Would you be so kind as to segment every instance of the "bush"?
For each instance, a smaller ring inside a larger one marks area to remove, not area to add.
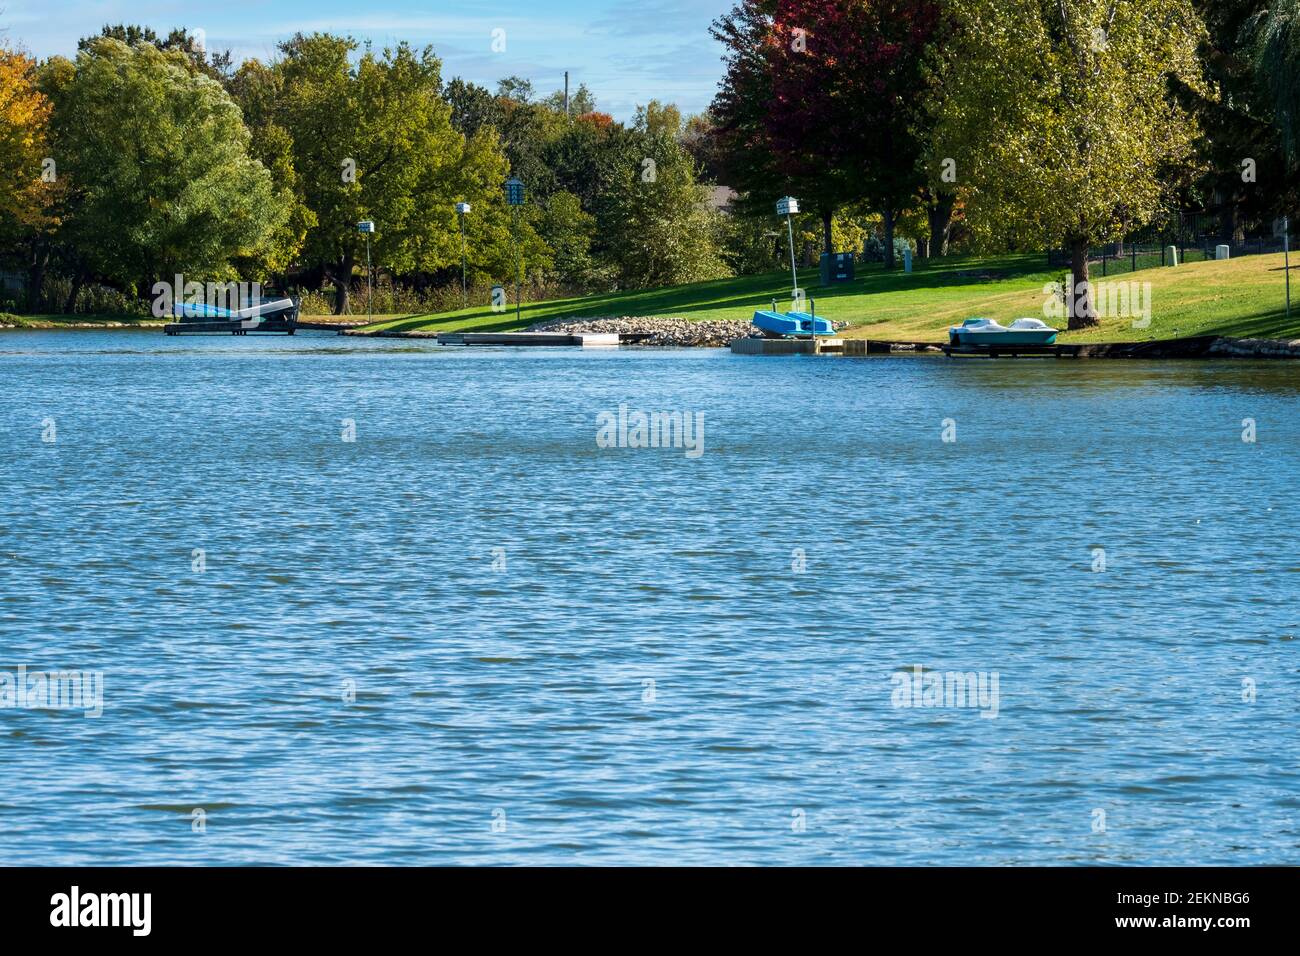
[[[108,286],[94,283],[87,283],[80,289],[71,314],[96,315],[123,315],[150,316],[150,302]],[[42,287],[42,301],[47,309],[62,312],[72,288],[72,280],[68,278],[47,276]]]

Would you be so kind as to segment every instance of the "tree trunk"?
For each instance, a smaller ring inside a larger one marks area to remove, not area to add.
[[[896,266],[894,246],[895,214],[892,207],[886,206],[883,211],[884,233],[884,269],[891,270]]]
[[[1077,330],[1096,326],[1100,324],[1095,312],[1093,291],[1089,278],[1088,250],[1089,246],[1087,239],[1074,239],[1070,244],[1073,286],[1073,296],[1067,329]]]
[[[84,272],[78,268],[73,278],[70,292],[64,306],[63,312],[70,315],[75,313],[76,302],[83,287],[85,279]]]
[[[822,211],[823,239],[824,253],[829,254],[834,254],[832,225],[833,221],[833,210],[827,209]]]
[[[36,240],[33,244],[32,253],[27,272],[26,305],[28,311],[32,313],[40,312],[42,291],[45,270],[50,256],[49,246]]]
[[[338,270],[332,278],[335,286],[336,294],[334,309],[334,315],[346,315],[348,308],[350,287],[354,263],[354,256],[352,252],[347,252],[338,265]]]
[[[955,194],[941,192],[936,196],[934,202],[926,209],[930,233],[930,239],[925,257],[928,258],[933,255],[944,256],[948,254],[953,215],[956,199]]]

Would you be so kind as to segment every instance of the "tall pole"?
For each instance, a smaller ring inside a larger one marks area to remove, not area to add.
[[[373,306],[372,268],[370,236],[375,230],[375,223],[371,220],[363,220],[356,224],[357,231],[364,234],[366,243],[367,285],[367,324],[373,320],[372,312]]]
[[[792,271],[792,301],[797,300],[798,288],[797,269],[793,236],[792,217],[787,213],[787,221]]]
[[[1284,216],[1282,222],[1283,228],[1284,250],[1284,270],[1286,278],[1286,313],[1289,321],[1291,313],[1291,303],[1289,273],[1289,217]]]
[[[459,217],[462,249],[462,289],[463,309],[466,309],[468,305],[467,298],[467,257],[465,235],[465,227],[464,212],[458,212]]]
[[[513,222],[514,242],[516,254],[516,314],[517,322],[521,322],[521,299],[522,265],[518,236],[518,206],[513,206]]]
[[[522,264],[521,251],[519,246],[518,231],[519,208],[525,201],[525,186],[517,177],[512,177],[505,185],[507,203],[512,207],[512,228],[516,257],[516,320],[521,323],[521,304]]]
[[[566,119],[570,118],[570,106],[569,83],[569,72],[566,70],[564,74],[564,104]]]

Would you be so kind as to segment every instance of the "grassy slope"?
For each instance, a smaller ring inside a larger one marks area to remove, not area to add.
[[[886,273],[878,264],[862,268],[855,283],[818,289],[816,270],[802,270],[799,282],[815,297],[817,314],[852,324],[845,336],[900,341],[943,341],[948,326],[977,315],[1008,321],[1023,316],[1043,317],[1043,284],[1061,278],[1061,272],[1048,270],[1042,255],[976,259],[961,257],[918,263],[914,274]],[[1233,261],[1184,264],[1176,268],[1153,268],[1093,281],[1135,281],[1152,285],[1153,320],[1147,329],[1134,329],[1130,319],[1107,319],[1098,330],[1063,336],[1062,341],[1114,341],[1160,339],[1210,333],[1244,337],[1300,337],[1300,308],[1289,325],[1285,318],[1282,255],[1244,257]],[[522,327],[544,319],[613,316],[680,316],[696,320],[725,319],[749,321],[755,308],[768,308],[773,295],[788,297],[778,307],[788,306],[789,275],[774,273],[641,292],[619,293],[526,304],[522,312]],[[376,323],[372,328],[399,331],[504,330],[520,328],[513,310],[500,314],[481,308],[443,314],[405,317]],[[1300,281],[1300,265],[1293,264],[1293,278]],[[1299,284],[1293,293],[1300,302]]]

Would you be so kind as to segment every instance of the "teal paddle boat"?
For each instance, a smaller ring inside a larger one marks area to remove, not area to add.
[[[971,347],[1042,346],[1054,344],[1059,331],[1034,318],[1022,318],[1015,321],[1009,326],[1003,326],[995,320],[984,318],[967,319],[961,326],[949,328],[951,346]]]
[[[757,311],[753,318],[753,324],[767,336],[776,338],[787,337],[810,337],[814,335],[833,335],[835,330],[831,322],[824,318],[815,316],[815,304],[812,312],[777,312],[774,300],[771,310]]]

